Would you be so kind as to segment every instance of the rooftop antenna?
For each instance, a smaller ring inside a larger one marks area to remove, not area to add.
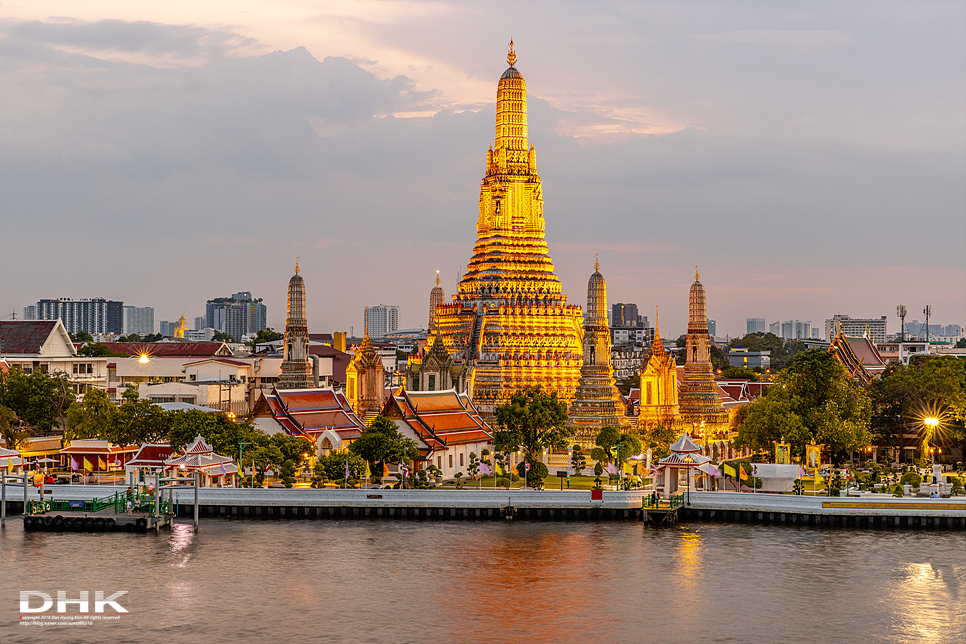
[[[931,313],[931,305],[926,305],[924,312],[925,317],[926,339],[926,343],[928,347],[929,341],[929,320]]]
[[[904,336],[905,324],[904,320],[906,316],[907,312],[907,307],[901,304],[897,306],[897,315],[900,319],[901,323],[900,330],[900,342],[903,343],[905,342]]]

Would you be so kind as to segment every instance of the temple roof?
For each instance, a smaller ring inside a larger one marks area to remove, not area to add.
[[[328,429],[334,430],[343,440],[353,440],[360,436],[366,427],[352,409],[342,392],[327,388],[275,390],[268,394],[264,394],[253,409],[252,416],[270,416],[290,435],[304,436],[313,439],[322,432]]]
[[[383,413],[408,426],[423,444],[421,452],[428,454],[451,445],[478,442],[490,442],[492,438],[492,430],[480,417],[465,394],[460,394],[451,389],[442,391],[420,392],[401,390],[387,400]]]
[[[511,66],[501,75],[501,80],[506,79],[523,79],[522,75],[516,68]]]
[[[846,368],[852,377],[866,384],[883,373],[886,367],[885,362],[869,336],[855,337],[846,336],[840,331],[830,344],[829,349]]]
[[[695,443],[687,433],[685,433],[669,447],[672,453],[696,453],[700,451],[700,447]]]

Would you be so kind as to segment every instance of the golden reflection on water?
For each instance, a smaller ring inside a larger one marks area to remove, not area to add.
[[[688,532],[682,534],[675,552],[676,568],[676,576],[683,591],[693,595],[697,588],[702,572],[704,538],[697,532]]]
[[[895,580],[887,601],[892,605],[894,611],[895,631],[902,639],[896,641],[909,642],[952,642],[962,636],[963,625],[953,607],[962,602],[961,584],[951,566],[936,568],[932,563],[901,563],[895,573]]]

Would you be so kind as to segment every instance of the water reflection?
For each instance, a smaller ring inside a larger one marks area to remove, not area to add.
[[[961,615],[950,609],[963,601],[959,591],[960,585],[951,566],[937,566],[931,563],[902,563],[894,571],[895,582],[888,600],[894,607],[894,620],[902,642],[950,642],[961,640],[965,627]],[[949,573],[948,578],[943,569]]]

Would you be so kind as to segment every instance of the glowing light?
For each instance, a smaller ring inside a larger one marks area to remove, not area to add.
[[[929,427],[934,428],[939,425],[939,419],[934,417],[928,417],[923,420],[923,424]]]
[[[139,360],[138,360],[140,364],[147,364],[150,360],[149,356],[147,353],[143,353],[141,354],[140,355]]]

